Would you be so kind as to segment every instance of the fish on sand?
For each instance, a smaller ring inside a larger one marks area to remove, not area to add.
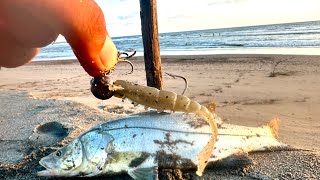
[[[190,169],[196,168],[197,163],[196,156],[210,139],[211,133],[210,128],[205,121],[190,114],[178,113],[167,113],[147,112],[109,121],[95,127],[76,138],[63,148],[41,159],[40,164],[46,169],[37,173],[40,176],[58,176],[62,177],[79,176],[85,176],[114,175],[123,173],[127,173],[134,179],[158,179],[158,168]],[[274,119],[265,125],[258,127],[249,127],[220,123],[218,131],[218,136],[212,156],[209,160],[210,165],[237,154],[241,154],[254,151],[264,151],[272,149],[285,149],[289,147],[278,140],[277,136],[279,125],[279,119]]]

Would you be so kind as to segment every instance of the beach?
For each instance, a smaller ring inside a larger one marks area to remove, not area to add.
[[[214,55],[162,56],[162,65],[164,89],[180,94],[184,89],[185,84],[182,79],[169,77],[165,72],[186,77],[189,86],[185,95],[203,105],[216,103],[216,112],[225,122],[239,125],[252,126],[259,126],[274,118],[280,118],[279,140],[301,150],[299,151],[256,153],[250,155],[255,163],[250,169],[214,170],[208,170],[203,178],[224,179],[320,179],[320,119],[320,56],[302,55],[250,55],[242,54],[240,55]],[[34,136],[34,128],[45,123],[56,121],[62,124],[72,132],[65,139],[71,139],[94,126],[109,120],[145,111],[144,107],[140,106],[135,107],[128,101],[123,101],[114,97],[106,101],[99,100],[90,93],[90,78],[76,60],[56,60],[54,61],[42,61],[32,62],[21,67],[12,69],[1,68],[0,73],[0,151],[4,153],[0,157],[0,179],[37,179],[35,172],[41,168],[37,162],[53,148],[39,150],[40,147],[50,147],[54,144],[45,144],[41,141],[30,141],[30,136]],[[130,70],[130,65],[123,63],[118,64],[112,76],[114,80],[120,79],[140,84],[146,86],[143,57],[136,57],[131,59],[134,67],[133,74],[126,75]],[[172,170],[165,170],[160,173],[162,177],[180,176],[186,179],[196,179],[195,172],[186,172],[182,175]],[[56,143],[53,138],[52,143]],[[118,177],[124,179],[127,177]]]

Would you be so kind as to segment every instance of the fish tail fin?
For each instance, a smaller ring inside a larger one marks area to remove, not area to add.
[[[265,125],[270,129],[270,130],[273,136],[278,139],[279,132],[280,120],[279,118],[275,118],[271,120]]]

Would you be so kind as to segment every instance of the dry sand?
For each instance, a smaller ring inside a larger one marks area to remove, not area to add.
[[[320,56],[256,55],[210,55],[206,56],[170,56],[162,57],[163,71],[183,76],[189,80],[189,87],[186,95],[204,105],[214,101],[217,105],[217,114],[229,123],[253,126],[257,126],[275,117],[281,118],[282,122],[279,135],[280,140],[287,144],[309,151],[299,151],[260,153],[251,154],[255,165],[245,168],[208,170],[203,178],[225,179],[320,179],[320,156],[320,124],[319,120],[320,112]],[[89,82],[91,78],[85,73],[76,60],[64,61],[36,62],[17,68],[0,70],[0,152],[0,179],[37,179],[34,173],[42,168],[38,165],[39,158],[52,151],[52,148],[40,148],[63,138],[56,136],[48,143],[43,140],[29,141],[29,135],[36,139],[39,136],[31,131],[38,125],[54,121],[61,123],[71,133],[67,139],[71,138],[95,125],[114,118],[137,112],[144,111],[144,107],[133,107],[130,102],[124,102],[115,98],[105,101],[98,100],[91,95]],[[135,66],[135,72],[130,75],[124,75],[131,68],[125,64],[119,64],[112,79],[124,79],[144,85],[145,80],[144,64],[140,57],[132,60]],[[179,93],[183,91],[184,81],[164,75],[164,83],[165,89]],[[179,172],[170,170],[161,171],[161,178],[167,178],[173,175],[180,176]],[[194,172],[186,172],[182,176],[187,179],[196,179]],[[56,132],[49,132],[44,136],[47,141]],[[21,162],[24,157],[31,153],[27,158]],[[274,70],[273,77],[269,76]]]

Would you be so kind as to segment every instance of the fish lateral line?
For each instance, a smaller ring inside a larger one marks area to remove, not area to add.
[[[169,132],[179,133],[186,134],[196,134],[207,135],[211,135],[211,133],[201,132],[194,132],[174,130],[165,129],[152,127],[136,126],[127,126],[127,127],[111,128],[110,129],[106,128],[102,128],[102,130],[113,131],[119,130],[132,129],[141,129],[146,130],[146,129],[162,131]]]
[[[207,135],[211,135],[211,133],[201,132],[194,132],[173,130],[158,128],[151,127],[135,126],[129,126],[127,127],[123,127],[108,129],[103,129],[102,127],[102,130],[113,131],[119,130],[132,129],[141,129],[145,130],[147,129],[161,131],[177,133],[186,134],[192,134]],[[252,135],[253,134],[248,135],[244,134],[240,134],[224,133],[219,133],[218,131],[218,135],[224,136],[228,136],[251,137],[257,137],[255,136],[264,137],[270,137],[272,136],[256,134]]]

